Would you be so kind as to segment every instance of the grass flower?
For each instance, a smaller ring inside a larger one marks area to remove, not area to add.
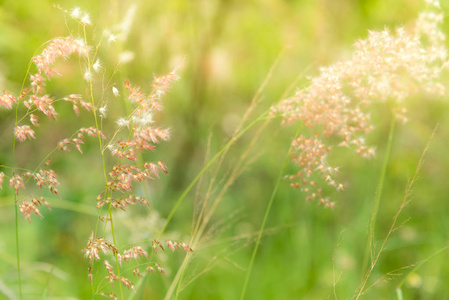
[[[38,197],[32,196],[30,201],[22,201],[22,203],[18,205],[20,211],[29,222],[31,222],[31,213],[33,213],[40,217],[42,219],[43,217],[38,208],[39,206],[46,205],[49,210],[51,210],[51,209],[47,201],[42,197]]]
[[[25,125],[21,126],[16,126],[14,132],[14,134],[19,141],[22,142],[26,140],[28,138],[35,138],[34,133],[34,132],[28,125]]]
[[[79,19],[81,17],[82,13],[81,9],[78,7],[74,7],[71,11],[70,13],[73,18],[75,19]]]
[[[92,68],[96,73],[100,72],[103,68],[102,64],[100,60],[101,59],[97,59],[92,66]]]
[[[39,70],[39,74],[45,74],[48,79],[52,76],[62,76],[57,70],[51,68],[51,66],[55,61],[57,57],[64,59],[68,58],[71,54],[80,54],[78,55],[86,56],[90,50],[84,43],[79,40],[75,40],[69,37],[65,38],[61,38],[52,40],[49,44],[43,51],[40,55],[35,56],[32,61],[33,61]],[[33,86],[34,80],[32,84]]]
[[[99,108],[99,113],[101,118],[106,118],[107,108],[107,104],[103,105],[103,106]]]
[[[112,87],[112,91],[114,95],[114,96],[118,97],[119,96],[119,92],[117,88],[116,87]]]
[[[83,24],[86,25],[91,25],[90,17],[88,13],[84,13],[82,17],[78,20]]]
[[[0,106],[2,106],[6,108],[7,109],[11,109],[12,107],[17,101],[15,96],[5,91],[4,90],[2,95],[0,95]]]
[[[298,173],[287,177],[292,181],[292,186],[301,188],[307,195],[308,200],[318,198],[320,203],[330,206],[335,205],[320,194],[321,190],[313,179],[315,173],[339,191],[344,187],[334,177],[334,167],[329,164],[328,157],[335,143],[331,143],[327,137],[332,136],[339,141],[335,145],[351,148],[360,156],[369,157],[374,155],[375,149],[365,143],[365,135],[374,129],[370,116],[370,106],[372,102],[379,101],[394,100],[398,118],[405,120],[404,111],[404,100],[418,93],[425,92],[440,95],[444,94],[444,87],[438,80],[447,60],[447,55],[444,45],[445,37],[439,27],[442,20],[442,13],[430,11],[420,14],[413,30],[408,32],[402,27],[393,32],[388,30],[378,31],[370,31],[367,38],[356,42],[351,58],[320,69],[319,74],[310,79],[310,84],[305,88],[298,90],[294,96],[284,100],[272,108],[273,113],[281,115],[283,119],[283,124],[291,124],[299,120],[312,131],[312,136],[302,135],[292,142],[292,161],[300,167]]]
[[[0,189],[3,189],[3,183],[5,175],[3,172],[0,172]]]

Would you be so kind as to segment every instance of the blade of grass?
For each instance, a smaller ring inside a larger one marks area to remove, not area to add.
[[[418,263],[411,269],[407,275],[403,277],[403,278],[397,286],[395,290],[401,290],[402,287],[407,279],[407,277],[411,274],[415,273],[418,269],[426,263],[445,251],[449,249],[449,245],[447,245],[428,257]],[[389,299],[392,300],[394,297],[394,292]],[[400,299],[402,298],[397,297]]]
[[[290,155],[292,147],[290,146],[278,177],[265,213],[259,232],[253,252],[250,261],[249,265],[244,282],[240,297],[241,300],[243,300],[245,296],[251,274],[255,259],[256,254],[261,240],[268,216],[270,212],[276,194],[282,177],[286,168]],[[299,126],[295,137],[296,138],[301,130],[302,126]]]
[[[399,288],[397,288],[396,291],[396,293],[398,300],[403,300],[402,290]]]
[[[158,239],[159,239],[166,229],[174,214],[179,207],[182,203],[187,195],[196,183],[200,178],[210,167],[215,161],[245,133],[257,123],[267,117],[269,110],[268,110],[252,122],[246,127],[238,134],[234,137],[214,156],[208,163],[198,174],[184,191],[182,195],[180,196],[167,217],[164,226],[159,234]]]
[[[425,155],[428,149],[438,127],[437,125],[432,133],[432,134],[419,160],[413,176],[409,181],[406,186],[403,199],[398,210],[393,218],[392,224],[377,253],[373,253],[373,259],[356,293],[357,295],[353,297],[357,300],[358,299],[371,288],[374,284],[365,289],[365,287],[380,257],[380,256],[384,249],[387,242],[393,231],[397,229],[396,224],[399,216],[406,205],[408,204],[410,195],[414,184],[422,167],[424,160]]]
[[[167,228],[167,227],[180,205],[181,205],[188,194],[198,181],[203,175],[215,162],[219,158],[244,134],[260,121],[266,119],[268,115],[271,110],[267,110],[257,118],[249,124],[236,135],[228,141],[228,142],[220,151],[215,154],[203,168],[191,182],[178,199],[170,212],[166,218],[165,223],[163,227],[159,233],[156,239],[159,240]],[[134,286],[138,289],[140,289],[143,283],[142,279]],[[128,300],[133,299],[135,295],[130,293]],[[149,259],[150,261],[154,254],[155,253],[151,252]]]
[[[390,128],[386,146],[382,168],[374,201],[371,216],[369,228],[369,233],[362,265],[362,276],[364,276],[368,268],[368,262],[372,259],[373,255],[374,239],[374,232],[376,223],[376,219],[379,208],[381,198],[387,170],[389,160],[393,141],[396,119],[393,115],[390,125]]]

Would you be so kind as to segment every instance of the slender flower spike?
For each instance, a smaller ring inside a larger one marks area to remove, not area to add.
[[[182,248],[183,248],[186,253],[190,252],[194,252],[193,251],[190,247],[190,246],[183,242],[182,242],[180,243],[179,243]]]
[[[63,58],[64,59],[68,57],[69,55],[77,53],[84,56],[88,54],[90,48],[86,46],[83,40],[75,40],[69,37],[65,38],[59,38],[51,41],[46,48],[44,48],[43,52],[32,59],[33,62],[37,67],[40,75],[44,72],[48,79],[53,75],[61,75],[55,70],[50,67],[55,61],[57,57]],[[42,92],[43,90],[43,84],[44,78],[35,74],[32,78],[32,83],[33,91]]]
[[[94,239],[94,237],[93,233],[92,233],[89,239],[87,247],[83,250],[85,257],[89,259],[90,264],[92,265],[94,260],[99,260],[100,258],[100,254],[102,251],[105,255],[110,249],[113,253],[117,253],[116,247],[109,243],[104,239],[102,238],[98,238]]]
[[[16,97],[13,95],[5,91],[4,90],[2,95],[0,95],[0,107],[2,106],[8,109],[11,109],[13,104],[17,102]]]
[[[119,118],[116,123],[117,123],[117,126],[120,127],[129,127],[130,123],[130,121],[129,121],[124,118]]]
[[[5,174],[2,172],[0,172],[0,189],[4,189],[3,188],[2,186]]]
[[[22,203],[18,205],[20,211],[29,222],[31,222],[31,213],[33,213],[42,218],[42,215],[39,210],[32,202],[24,201]]]
[[[10,179],[10,184],[11,188],[14,188],[17,195],[19,192],[19,188],[20,188],[24,189],[25,187],[22,177],[20,175],[16,175]]]
[[[119,95],[119,91],[116,87],[112,87],[112,91],[114,95],[114,96],[118,97]]]
[[[38,119],[36,115],[32,114],[30,116],[30,120],[33,125],[37,127],[39,127]]]
[[[143,277],[140,272],[139,269],[135,268],[134,270],[133,268],[133,274],[134,276]]]
[[[166,163],[161,162],[163,161],[159,161],[157,162],[161,170],[166,174],[168,174],[167,168],[165,164]]]
[[[75,6],[71,11],[71,15],[74,19],[78,19],[80,18],[82,13],[80,8]]]
[[[125,286],[129,289],[132,289],[136,294],[136,291],[134,287],[134,286],[130,280],[124,277],[121,277],[120,280],[124,286]]]
[[[29,126],[25,125],[21,126],[16,126],[14,132],[15,135],[17,139],[21,142],[25,141],[28,138],[35,138],[34,133],[34,132]]]
[[[310,83],[306,88],[300,89],[290,98],[283,100],[272,108],[272,112],[283,118],[283,124],[291,124],[296,121],[301,122],[316,135],[303,135],[292,141],[292,161],[299,166],[298,174],[287,177],[292,181],[291,186],[300,188],[308,194],[307,199],[317,198],[319,202],[331,208],[335,205],[320,196],[311,179],[314,174],[323,178],[327,184],[338,190],[342,190],[344,185],[336,181],[332,167],[328,162],[328,155],[335,143],[341,147],[353,148],[354,152],[363,157],[372,157],[376,150],[365,143],[365,136],[374,129],[371,121],[369,108],[372,103],[395,99],[399,108],[396,117],[405,122],[404,100],[419,93],[444,94],[445,87],[441,82],[441,73],[447,63],[447,51],[445,45],[445,35],[440,27],[443,17],[438,0],[426,0],[431,10],[419,14],[414,26],[408,31],[401,27],[393,31],[370,31],[367,38],[356,42],[351,56],[346,60],[337,62],[329,66],[320,68],[318,75],[310,79]],[[164,88],[165,80],[157,79],[155,89]]]
[[[110,34],[109,39],[108,37],[108,42],[110,43],[115,42],[118,38],[118,36],[114,34]]]
[[[92,79],[92,73],[88,70],[86,70],[83,76],[83,78],[87,81],[93,80]]]
[[[160,273],[163,275],[165,275],[165,270],[157,263],[155,263],[155,265]]]
[[[106,103],[105,105],[99,108],[99,113],[101,118],[106,118],[107,107]]]
[[[91,283],[91,285],[93,284],[93,280],[92,267],[89,267],[88,270],[88,277]]]
[[[36,197],[32,196],[30,201],[24,201],[23,200],[21,204],[19,204],[19,209],[20,211],[29,222],[31,222],[31,213],[33,213],[40,217],[42,219],[43,217],[38,208],[39,206],[46,205],[48,209],[52,210],[51,209],[47,201],[42,197]]]
[[[80,21],[82,23],[85,25],[90,25],[91,23],[89,14],[85,13],[81,18]]]
[[[102,64],[101,63],[100,59],[97,59],[93,65],[92,68],[96,73],[100,72],[103,68]]]
[[[108,294],[106,294],[102,292],[101,292],[97,295],[100,295],[107,298],[114,300],[117,300],[118,299],[116,295],[112,292]]]
[[[166,241],[168,248],[172,250],[172,252],[175,251],[175,248],[172,241],[168,240]]]

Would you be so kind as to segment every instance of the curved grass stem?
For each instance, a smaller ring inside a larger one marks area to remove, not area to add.
[[[243,300],[245,297],[246,292],[251,274],[257,252],[265,227],[269,214],[277,192],[282,176],[286,168],[290,155],[292,147],[290,147],[286,156],[280,172],[278,177],[265,213],[254,248],[252,254],[244,282],[242,290],[240,295],[240,299]],[[302,126],[299,126],[295,137],[296,138],[301,130]]]
[[[401,288],[407,279],[407,277],[415,272],[423,265],[437,256],[445,251],[449,249],[449,245],[446,245],[446,246],[442,248],[433,254],[423,260],[419,262],[410,270],[408,274],[403,277],[403,278],[397,286],[394,293],[391,295],[390,300],[394,299],[395,294],[397,294],[396,290],[397,291],[401,291]],[[398,297],[398,299],[401,300],[403,300]]]
[[[376,219],[379,208],[381,196],[382,196],[383,186],[385,181],[388,164],[391,152],[393,138],[395,129],[396,117],[393,116],[390,124],[390,128],[386,146],[384,158],[381,172],[375,197],[373,204],[369,228],[369,233],[367,242],[365,250],[365,253],[362,265],[362,276],[364,276],[368,268],[369,259],[370,261],[373,256],[374,238],[374,232],[376,223]]]
[[[107,178],[107,174],[105,158],[103,150],[103,145],[101,136],[100,132],[100,128],[96,111],[93,90],[93,83],[91,78],[88,82],[89,88],[89,96],[91,101],[93,114],[94,115],[95,125],[99,142],[100,153],[102,161],[104,179],[105,183],[105,188],[108,182]],[[111,205],[109,202],[108,212],[111,229],[111,233],[113,241],[113,245],[117,247],[114,229],[111,209]],[[115,255],[116,260],[117,274],[119,278],[121,276],[120,272],[120,268],[119,261],[117,258],[117,252]],[[87,56],[87,69],[89,73],[91,72],[92,62],[89,56]],[[120,281],[120,291],[121,299],[125,299],[124,298],[122,283]],[[84,38],[87,45],[87,38],[86,27],[83,25]],[[106,222],[105,224],[105,230],[106,228]],[[109,190],[106,191],[109,193]]]
[[[159,239],[166,229],[168,225],[176,211],[182,203],[187,195],[200,178],[222,154],[232,146],[240,137],[257,123],[263,119],[268,115],[269,111],[267,111],[252,122],[246,127],[238,134],[230,140],[207,164],[198,174],[184,191],[182,195],[180,196],[167,217],[164,226],[159,234],[158,239]]]
[[[430,143],[434,136],[438,125],[437,125],[434,130],[419,160],[416,168],[414,174],[406,186],[403,198],[398,210],[392,220],[392,225],[391,223],[390,229],[387,233],[382,243],[377,251],[372,246],[372,260],[370,265],[358,289],[357,294],[353,298],[357,300],[373,286],[377,283],[375,281],[370,287],[365,288],[372,273],[372,272],[378,261],[382,252],[385,248],[385,246],[391,235],[398,227],[396,225],[399,216],[404,208],[409,202],[409,198],[412,192],[412,188],[418,177],[418,175],[422,167],[425,155],[427,153]]]

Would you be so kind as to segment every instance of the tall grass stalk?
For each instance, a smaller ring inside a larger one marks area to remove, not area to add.
[[[198,215],[192,226],[192,234],[190,244],[195,248],[199,245],[210,219],[218,206],[227,190],[235,181],[242,171],[243,167],[251,149],[254,147],[262,132],[269,122],[269,119],[266,120],[253,137],[247,148],[240,157],[217,196],[215,198],[207,212],[206,210],[216,178],[223,162],[230,147],[226,147],[221,155],[211,179]],[[254,121],[242,130],[246,121],[259,102],[260,96],[267,85],[280,61],[286,51],[285,47],[279,54],[273,63],[264,80],[254,95],[248,108],[245,112],[241,120],[233,132],[231,139],[241,136],[239,135],[253,126]],[[182,265],[179,269],[166,295],[165,299],[169,299],[173,293],[176,285],[176,299],[183,288],[190,284],[193,280],[182,287],[181,285],[184,273],[189,263],[190,253],[188,253],[185,258]],[[257,120],[264,117],[268,112],[260,116]],[[286,93],[292,88],[290,86]],[[208,270],[203,270],[202,274]]]
[[[159,233],[156,239],[160,239],[165,232],[170,222],[177,210],[183,202],[189,193],[195,185],[202,177],[205,173],[218,159],[224,155],[235,142],[256,124],[261,121],[267,119],[268,115],[270,111],[267,110],[230,139],[223,148],[214,155],[191,182],[178,199],[172,208],[168,215],[166,219],[163,227]],[[187,254],[185,258],[183,263],[183,267],[179,268],[178,272],[180,273],[175,276],[166,294],[165,299],[169,299],[171,298],[179,280],[181,277],[180,271],[184,269],[189,258],[189,254]],[[137,290],[143,288],[143,283],[145,280],[146,276],[140,279],[136,286]],[[134,299],[137,294],[129,294],[128,300]],[[190,241],[190,246],[195,250],[195,242]],[[149,255],[150,255],[149,260],[151,260],[154,254],[152,251]]]
[[[389,230],[382,243],[378,251],[374,253],[375,250],[373,250],[373,258],[369,268],[364,277],[356,293],[355,299],[357,300],[373,286],[378,282],[376,281],[371,285],[365,288],[372,273],[381,255],[389,238],[393,232],[397,229],[396,223],[399,216],[404,208],[409,202],[409,197],[411,194],[413,186],[417,179],[423,164],[425,155],[428,149],[437,129],[438,125],[437,125],[432,133],[426,146],[423,151],[416,168],[413,177],[411,178],[406,186],[403,198],[398,210],[393,218],[392,223]]]
[[[164,225],[158,237],[159,239],[165,231],[169,223],[174,215],[176,211],[182,203],[187,195],[201,177],[212,165],[217,159],[221,157],[223,153],[229,149],[239,138],[256,124],[260,121],[265,119],[268,115],[269,111],[266,111],[256,119],[252,122],[238,134],[234,137],[230,139],[226,145],[211,159],[208,163],[198,174],[184,191],[178,199],[170,212],[167,217]]]
[[[277,192],[281,179],[285,171],[291,152],[292,148],[291,145],[284,160],[281,170],[277,179],[268,204],[259,232],[253,251],[251,257],[250,262],[246,274],[244,282],[240,296],[240,299],[243,300],[245,297],[246,292],[254,263],[256,254],[262,237],[269,214]],[[296,134],[294,138],[297,138],[301,130],[302,126],[299,126]]]
[[[258,100],[262,92],[270,79],[275,68],[278,64],[285,50],[285,48],[278,56],[275,61],[271,67],[264,80],[260,86],[252,99],[250,104],[243,117],[241,121],[234,131],[232,138],[228,142],[209,162],[200,172],[190,184],[180,197],[173,208],[170,212],[166,220],[164,227],[161,232],[161,234],[163,233],[175,212],[186,196],[196,183],[215,161],[216,159],[220,158],[216,172],[213,178],[215,178],[217,174],[219,168],[227,152],[234,142],[235,142],[248,130],[255,124],[266,117],[269,113],[269,110],[264,113],[248,125],[242,130],[243,125],[255,107]]]
[[[202,218],[206,203],[203,204],[202,212],[199,217],[190,241],[191,246],[195,249],[198,245],[204,231],[211,217],[227,189],[234,181],[237,176],[238,170],[234,169],[221,191],[212,204],[207,214]],[[190,190],[203,174],[207,171],[214,161],[223,156],[225,153],[240,137],[257,123],[262,120],[266,119],[269,110],[261,115],[243,129],[228,142],[209,162],[201,171],[183,194],[182,197],[185,197]],[[188,264],[190,256],[188,252],[183,262],[169,288],[164,299],[171,299],[172,295],[177,289],[176,298],[180,289],[181,278]],[[237,164],[236,168],[240,168],[240,164]],[[167,219],[166,225],[169,220]]]
[[[14,201],[15,213],[14,217],[15,221],[15,231],[16,253],[16,261],[17,265],[18,281],[19,299],[23,299],[22,294],[22,285],[20,263],[20,244],[19,239],[20,235],[19,235],[18,212],[18,204],[17,193],[14,193]],[[15,177],[15,156],[16,138],[17,137],[13,136],[12,155],[12,176]],[[32,64],[32,60],[30,60],[27,68],[26,75],[23,79],[21,88],[21,92],[24,90],[27,78],[30,73],[30,71]],[[19,105],[17,105],[15,109],[15,125],[16,127],[19,121],[18,116]],[[44,43],[40,48],[35,51],[33,57],[38,53],[39,49],[47,43]]]
[[[246,158],[248,157],[250,149],[255,146],[256,142],[261,134],[264,128],[268,125],[269,119],[265,122],[253,137],[248,147],[241,156],[236,164],[228,179],[219,193],[216,197],[208,211],[206,213],[206,208],[215,180],[218,176],[218,172],[225,157],[230,147],[225,146],[220,153],[220,159],[217,163],[217,166],[210,182],[199,214],[193,227],[192,235],[190,244],[194,249],[198,246],[210,219],[225,193],[230,186],[239,175],[240,166],[244,164]],[[250,105],[243,116],[241,121],[234,131],[232,140],[236,138],[252,127],[259,119],[263,118],[268,112],[265,113],[242,130],[244,124],[255,107],[259,99],[262,92],[265,88],[279,62],[281,57],[284,55],[285,49],[283,49],[278,56],[271,67],[264,80],[255,94]],[[184,273],[189,263],[189,253],[185,258],[183,264],[179,269],[164,299],[170,299],[174,291],[175,284],[176,286],[176,298],[181,291],[198,277],[212,268],[208,267],[182,287],[181,286]],[[285,91],[281,98],[282,100],[297,84],[299,79],[303,78],[310,66],[309,64],[292,84]],[[206,165],[207,170],[210,165]],[[232,254],[237,251],[231,251]],[[210,161],[214,161],[215,157]]]
[[[402,287],[407,279],[407,277],[411,274],[415,273],[418,269],[426,263],[428,262],[442,253],[449,249],[449,245],[447,245],[439,250],[428,257],[422,260],[416,264],[414,266],[403,278],[396,287],[395,292],[391,295],[390,300],[394,300],[395,294],[397,295],[399,300],[403,300],[399,297],[399,295],[397,291],[402,291]]]
[[[16,251],[17,270],[18,274],[18,281],[19,295],[20,299],[23,299],[22,296],[21,275],[20,266],[20,256],[19,239],[19,235],[18,216],[18,206],[17,202],[16,195],[14,195],[15,219],[15,223]],[[14,172],[13,175],[14,177]]]
[[[95,126],[99,143],[99,146],[102,163],[105,187],[107,187],[108,181],[107,169],[105,159],[103,148],[103,144],[100,132],[100,128],[96,109],[93,88],[93,81],[91,77],[88,81],[88,85],[89,97],[91,101],[92,106],[92,110],[94,118]],[[111,231],[112,238],[114,247],[117,247],[116,238],[113,221],[112,210],[112,204],[109,202],[107,215],[109,216],[109,220]],[[117,253],[115,253],[117,273],[119,279],[121,276],[119,260],[118,261]],[[90,74],[92,70],[92,62],[91,58],[87,55],[87,69]],[[87,45],[88,43],[86,28],[85,24],[83,24],[84,41]],[[124,298],[122,283],[123,282],[119,282],[119,287],[120,291],[121,299],[125,299]],[[108,222],[106,221],[104,225],[103,232],[103,238],[105,235]],[[110,197],[110,190],[106,188],[106,197]],[[95,52],[94,59],[97,53]],[[98,50],[98,47],[95,48]]]
[[[396,293],[398,300],[403,300],[402,290],[399,288],[397,290],[396,288]]]
[[[246,166],[251,163],[248,159],[251,150],[255,145],[261,134],[271,120],[267,119],[258,130],[247,148],[240,157],[227,179],[220,191],[206,212],[206,205],[212,193],[212,189],[214,180],[211,180],[207,194],[202,207],[201,212],[197,219],[195,228],[192,235],[191,242],[195,247],[199,247],[202,240],[207,233],[206,230],[212,217],[221,201],[231,185],[233,184],[242,173]],[[184,272],[189,262],[189,257],[185,258],[186,263],[181,268],[181,277],[177,284],[177,288],[176,297],[188,284],[181,287]],[[232,251],[224,257],[228,257],[235,251]],[[242,250],[245,247],[241,247]]]
[[[385,150],[381,173],[379,179],[378,185],[376,191],[375,198],[373,202],[370,222],[367,242],[365,250],[365,253],[362,265],[362,276],[364,276],[368,268],[368,264],[372,259],[374,255],[375,250],[374,240],[375,242],[374,234],[377,216],[382,195],[383,187],[385,180],[392,146],[393,140],[396,121],[396,117],[392,116],[387,142]]]

